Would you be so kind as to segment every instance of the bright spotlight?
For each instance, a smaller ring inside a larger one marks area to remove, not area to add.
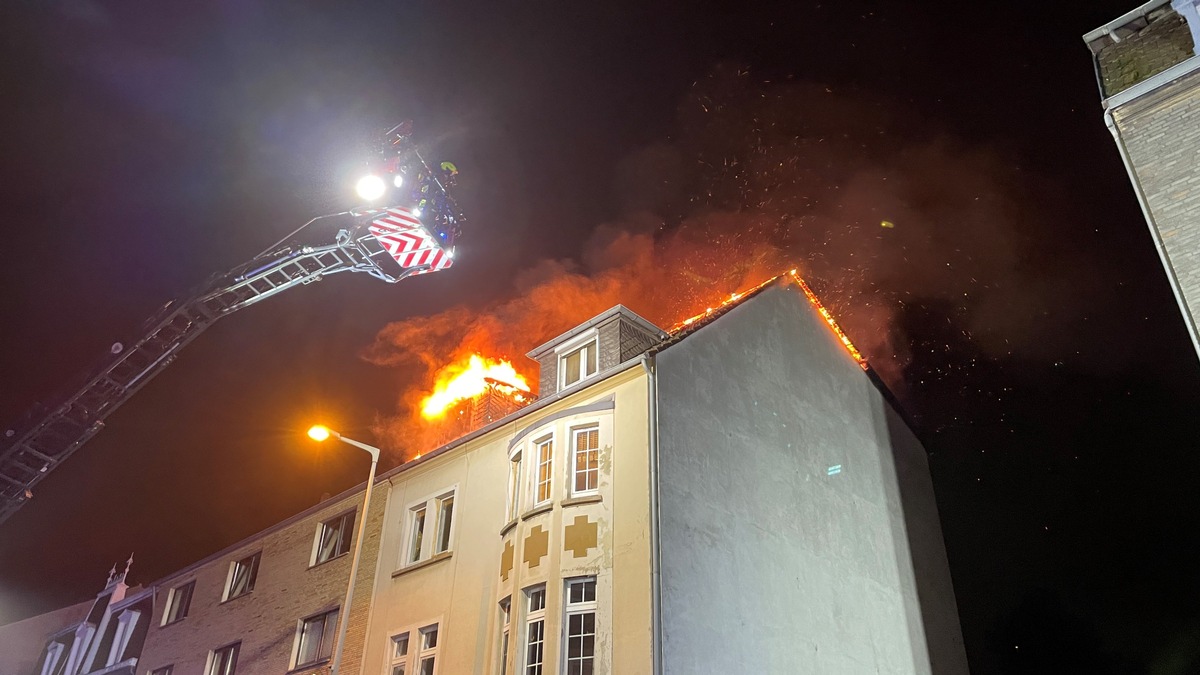
[[[403,176],[399,174],[396,174],[393,179],[393,183],[396,188],[402,187],[403,183]]]
[[[374,175],[368,175],[361,178],[356,185],[356,192],[359,197],[366,201],[373,201],[378,199],[383,196],[386,191],[386,185],[382,178]]]
[[[327,440],[331,436],[331,431],[326,427],[322,425],[314,425],[309,429],[307,433],[309,437],[318,442]]]

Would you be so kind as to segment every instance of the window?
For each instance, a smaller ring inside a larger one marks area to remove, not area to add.
[[[295,656],[293,668],[301,668],[313,665],[327,659],[331,656],[335,639],[335,632],[339,614],[339,610],[335,609],[319,615],[304,619],[299,622],[296,640]]]
[[[508,520],[511,521],[517,518],[519,511],[521,476],[522,460],[522,456],[521,452],[517,452],[510,460],[510,468],[508,498]]]
[[[553,455],[553,437],[547,437],[535,443],[535,448],[537,460],[535,491],[535,505],[548,502],[551,498],[551,487]]]
[[[598,349],[597,341],[594,337],[586,343],[561,355],[559,362],[559,369],[561,373],[561,388],[566,388],[597,373],[597,355]]]
[[[436,624],[420,629],[419,633],[420,637],[420,652],[418,656],[418,675],[434,675],[438,643],[438,626]]]
[[[420,560],[423,543],[423,538],[426,516],[426,509],[423,505],[422,507],[413,511],[411,519],[412,525],[411,529],[408,562],[412,563]]]
[[[240,648],[240,642],[231,644],[212,651],[209,658],[209,664],[206,670],[206,675],[235,675],[237,659]]]
[[[565,642],[565,675],[593,675],[595,666],[596,608],[596,583],[594,577],[569,580],[566,586],[566,597],[564,622]]]
[[[190,606],[190,602],[194,591],[195,582],[191,581],[171,589],[168,595],[167,602],[162,621],[162,625],[173,623],[187,617]]]
[[[525,675],[542,675],[544,660],[546,591],[544,585],[526,591],[526,628],[524,671]]]
[[[435,553],[441,553],[447,551],[450,546],[450,540],[451,528],[453,521],[453,510],[454,496],[452,494],[438,500],[438,535],[435,547]]]
[[[105,666],[111,666],[120,661],[140,617],[141,612],[134,610],[125,610],[119,615],[112,642]]]
[[[319,564],[348,553],[351,547],[355,518],[355,512],[351,511],[320,524],[318,530],[315,555],[312,564]]]
[[[225,600],[236,598],[251,592],[254,588],[258,570],[261,552],[257,553],[232,563],[225,595]]]
[[[173,665],[167,665],[150,671],[150,675],[173,675]]]
[[[499,650],[500,660],[497,672],[501,675],[507,675],[507,671],[510,628],[511,604],[511,598],[505,598],[499,603],[500,611],[500,627],[501,625]]]
[[[416,563],[427,559],[434,555],[449,552],[452,547],[453,521],[455,498],[454,489],[413,505],[409,508],[409,529],[404,560],[406,565]],[[427,529],[430,534],[426,536]]]
[[[406,671],[409,641],[409,633],[404,633],[392,636],[391,640],[390,675],[406,675]]]
[[[576,495],[595,492],[598,488],[599,460],[599,430],[597,426],[572,429],[573,467],[572,493]]]

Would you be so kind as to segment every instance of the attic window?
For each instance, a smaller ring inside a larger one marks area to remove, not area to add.
[[[598,359],[598,337],[593,333],[585,338],[582,342],[576,341],[565,346],[559,357],[560,389],[565,389],[580,381],[596,374]]]

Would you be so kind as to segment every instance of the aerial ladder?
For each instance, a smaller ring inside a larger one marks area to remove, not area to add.
[[[314,218],[243,265],[212,277],[188,299],[168,303],[144,325],[144,335],[133,345],[113,344],[108,355],[53,407],[32,411],[23,422],[6,430],[0,438],[0,524],[32,498],[34,487],[105,426],[105,420],[175,359],[181,350],[220,318],[279,293],[342,272],[364,273],[389,283],[448,268],[453,264],[454,246],[464,220],[450,193],[458,171],[449,161],[430,167],[411,139],[411,122],[405,122],[388,131],[371,157],[372,171],[357,184],[360,197],[397,204],[386,208],[366,208]]]

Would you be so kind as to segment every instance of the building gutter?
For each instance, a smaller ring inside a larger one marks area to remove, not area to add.
[[[1147,225],[1162,265],[1167,274],[1169,284],[1187,328],[1190,339],[1198,358],[1200,358],[1200,336],[1198,336],[1196,322],[1182,295],[1177,276],[1170,262],[1160,233],[1157,227],[1140,182],[1135,172],[1119,129],[1112,115],[1112,108],[1106,105],[1104,120],[1107,128],[1113,136],[1121,158]]]
[[[646,352],[641,358],[641,364],[647,376],[649,471],[650,533],[651,585],[652,673],[656,675],[662,673],[662,642],[663,638],[661,606],[661,587],[659,501],[659,442],[657,374],[655,356]]]

